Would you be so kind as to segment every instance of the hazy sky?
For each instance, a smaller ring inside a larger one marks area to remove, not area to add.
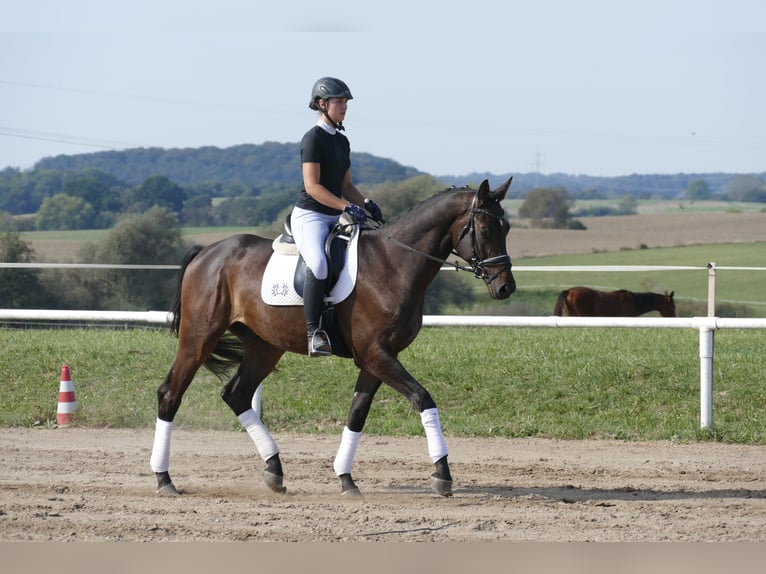
[[[244,143],[297,142],[317,118],[307,107],[313,82],[326,74],[346,80],[354,96],[345,121],[353,151],[371,153],[437,175],[463,175],[471,172],[518,173],[533,171],[596,175],[696,172],[766,172],[766,3],[761,0],[646,0],[629,2],[586,0],[356,1],[166,0],[115,2],[107,0],[27,0],[0,4],[0,167],[29,168],[42,157],[138,147],[227,147]]]

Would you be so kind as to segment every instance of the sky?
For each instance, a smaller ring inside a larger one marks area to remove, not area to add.
[[[539,172],[608,176],[667,173],[761,173],[766,171],[766,3],[761,0],[649,0],[622,2],[614,0],[456,1],[444,0],[330,1],[188,0],[27,0],[0,4],[0,167],[28,169],[44,157],[143,147],[188,148],[298,141],[318,118],[308,107],[312,84],[321,76],[335,76],[347,82],[353,95],[344,125],[353,151],[374,154],[435,175],[496,174]]]

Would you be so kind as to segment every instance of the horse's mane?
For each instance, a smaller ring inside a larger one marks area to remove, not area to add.
[[[418,221],[422,217],[426,217],[430,218],[439,213],[433,208],[434,204],[441,203],[448,196],[454,196],[457,192],[466,191],[476,191],[467,186],[459,187],[452,186],[442,190],[414,205],[405,211],[401,213],[387,223],[387,227],[391,230],[404,226],[409,227],[414,221]]]

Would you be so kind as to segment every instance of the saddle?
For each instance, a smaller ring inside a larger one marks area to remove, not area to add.
[[[278,306],[303,306],[302,297],[306,266],[299,254],[292,234],[288,216],[284,232],[271,243],[273,251],[265,268],[261,286],[261,297],[266,304]],[[353,290],[356,282],[357,266],[357,247],[360,230],[358,225],[354,225],[350,220],[342,216],[338,223],[328,236],[325,246],[329,269],[327,287],[328,291],[324,301],[331,305],[337,304],[349,296]]]
[[[333,227],[325,241],[324,250],[328,263],[328,280],[326,286],[326,294],[330,293],[337,283],[346,261],[346,253],[352,238],[354,229],[358,229],[348,215],[344,213]],[[285,219],[283,232],[273,241],[272,246],[275,253],[297,256],[298,258],[293,278],[293,289],[302,298],[306,272],[306,263],[298,251],[291,228],[291,216],[289,212]]]
[[[334,306],[348,297],[355,287],[357,270],[357,244],[360,233],[360,226],[341,215],[341,219],[331,231],[325,243],[325,252],[328,259],[329,268],[325,306],[322,313],[322,326],[330,338],[334,356],[351,357],[352,355],[346,344],[337,321]],[[303,288],[307,265],[299,254],[293,238],[289,215],[285,222],[285,231],[272,242],[273,252],[266,266],[261,287],[261,297],[266,304],[278,306],[303,306]]]

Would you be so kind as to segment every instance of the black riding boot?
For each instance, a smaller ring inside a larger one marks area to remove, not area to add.
[[[324,302],[326,279],[317,279],[308,267],[306,273],[303,296],[304,302],[304,311],[307,328],[308,340],[308,352],[309,356],[324,356],[332,354],[330,341],[326,332],[321,329],[321,318]]]

